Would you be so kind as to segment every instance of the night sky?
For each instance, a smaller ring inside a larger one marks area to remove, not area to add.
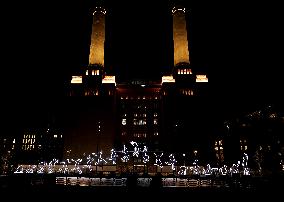
[[[209,77],[212,102],[219,106],[224,106],[223,110],[229,112],[238,110],[247,105],[252,106],[264,103],[281,103],[283,81],[282,74],[283,36],[282,25],[283,13],[280,6],[261,2],[253,3],[215,3],[195,5],[189,1],[184,1],[186,6],[190,8],[191,16],[188,23],[193,32],[189,32],[190,41],[192,68],[207,71]],[[61,5],[52,1],[24,2],[12,2],[4,7],[5,12],[1,13],[1,45],[3,57],[2,62],[2,82],[3,102],[2,107],[5,112],[6,121],[10,123],[34,113],[40,113],[43,109],[47,111],[55,107],[57,102],[62,100],[65,84],[69,82],[71,75],[88,64],[89,39],[91,30],[90,7],[94,2],[89,1],[71,2]],[[160,72],[169,67],[171,60],[170,39],[171,29],[170,18],[167,20],[167,2],[161,0],[155,1],[146,0],[132,1],[113,1],[109,0],[107,4],[112,14],[108,16],[110,24],[107,29],[111,30],[108,37],[108,48],[106,53],[109,60],[106,65],[113,71],[120,74],[122,79],[139,78],[153,78],[160,77]]]

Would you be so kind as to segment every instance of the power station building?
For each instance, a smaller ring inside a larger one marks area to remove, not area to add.
[[[206,99],[208,80],[206,73],[197,75],[190,63],[190,55],[188,35],[189,28],[186,22],[187,10],[182,7],[175,7],[171,9],[172,21],[172,42],[172,55],[174,63],[169,67],[170,71],[164,71],[159,79],[130,79],[118,82],[117,75],[109,70],[106,64],[104,54],[105,56],[106,27],[108,22],[106,20],[107,11],[104,8],[96,7],[93,13],[92,30],[90,43],[89,60],[89,66],[83,67],[81,75],[73,75],[70,84],[70,93],[71,99],[76,100],[80,99],[85,103],[83,109],[87,106],[86,111],[89,117],[88,121],[82,121],[75,130],[73,128],[69,139],[65,145],[66,150],[71,150],[75,153],[80,152],[89,152],[99,150],[110,151],[111,148],[118,147],[133,141],[148,145],[152,150],[176,149],[179,147],[169,145],[165,142],[170,142],[174,145],[178,143],[177,139],[192,136],[196,134],[181,134],[180,127],[184,124],[182,120],[185,116],[195,116],[195,113],[187,114],[187,109],[194,108],[194,102],[199,102],[198,99]],[[78,120],[86,120],[86,116],[82,114],[78,116]],[[88,128],[84,134],[82,128]],[[189,146],[189,143],[182,146]]]

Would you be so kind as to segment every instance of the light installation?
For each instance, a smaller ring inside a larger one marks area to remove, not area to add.
[[[188,166],[184,165],[185,164],[179,166],[178,162],[175,157],[176,154],[171,153],[166,157],[163,152],[157,152],[149,151],[146,145],[139,146],[138,142],[130,142],[133,150],[128,150],[125,144],[120,152],[115,150],[116,149],[111,149],[110,157],[104,159],[102,150],[98,153],[92,153],[88,155],[83,155],[83,158],[73,159],[67,159],[59,162],[59,159],[53,159],[48,162],[43,161],[36,165],[19,165],[14,172],[16,174],[29,173],[46,174],[59,173],[68,174],[74,173],[81,174],[94,171],[97,166],[104,166],[102,165],[114,166],[121,165],[123,163],[128,166],[130,164],[134,166],[134,158],[141,158],[143,164],[149,166],[153,165],[163,169],[166,165],[169,166],[173,173],[176,170],[178,175],[187,175],[191,174],[196,175],[232,175],[234,174],[251,175],[251,171],[248,165],[248,155],[245,153],[243,154],[242,161],[239,161],[231,166],[224,165],[218,168],[211,167],[209,163],[205,166],[198,165],[198,159],[195,159],[192,165]],[[152,165],[148,163],[153,162]]]

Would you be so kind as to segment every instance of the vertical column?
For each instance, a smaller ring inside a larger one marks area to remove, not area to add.
[[[174,50],[174,65],[175,65],[182,62],[190,63],[189,58],[189,53],[188,44],[186,23],[185,12],[185,8],[175,7],[172,9],[173,21],[173,30]]]
[[[91,37],[91,41],[89,59],[89,64],[99,64],[104,65],[104,53],[105,33],[105,18],[106,10],[100,7],[97,7],[94,12],[93,15],[92,32]]]

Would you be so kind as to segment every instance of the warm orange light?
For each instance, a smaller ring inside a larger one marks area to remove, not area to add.
[[[104,53],[105,33],[105,10],[101,8],[97,8],[93,14],[93,21],[92,28],[91,41],[89,59],[89,64],[99,64],[104,65]]]
[[[196,82],[208,82],[208,79],[206,75],[196,75]]]
[[[173,76],[163,76],[162,79],[162,83],[171,83],[175,82],[175,78],[174,80]]]
[[[102,79],[102,83],[111,83],[116,85],[115,76],[105,76],[103,80]]]
[[[187,31],[186,27],[185,10],[182,8],[174,8],[173,11],[173,31],[174,51],[174,65],[175,65],[182,62],[190,63],[189,60],[189,51],[188,46]]]
[[[71,84],[72,83],[82,83],[82,76],[72,76]]]

